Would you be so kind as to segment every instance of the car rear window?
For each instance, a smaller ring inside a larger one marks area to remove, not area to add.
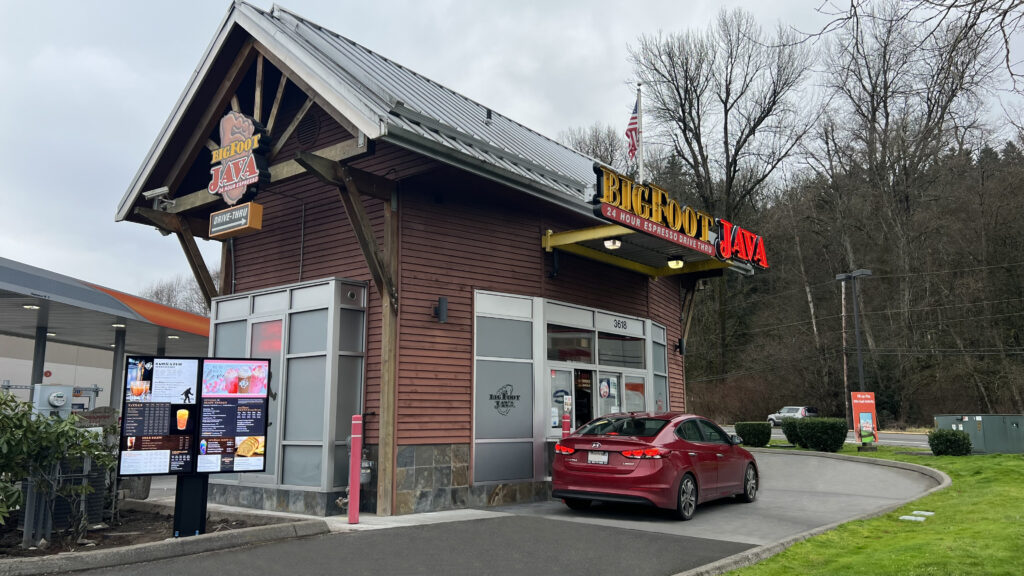
[[[657,435],[668,421],[663,419],[649,418],[620,417],[622,418],[602,418],[589,423],[579,429],[578,433],[582,435],[616,435],[645,437]]]

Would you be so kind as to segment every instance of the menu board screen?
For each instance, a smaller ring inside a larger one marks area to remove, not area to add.
[[[129,356],[126,363],[120,445],[119,472],[120,476],[230,472],[265,471],[265,450],[270,372],[270,360],[235,359],[169,358],[146,356]]]
[[[268,360],[209,359],[204,362],[202,378],[202,398],[200,408],[199,435],[197,472],[240,472],[265,470],[266,417],[268,404],[267,396],[270,367]]]
[[[123,476],[190,473],[195,469],[193,444],[197,422],[197,386],[200,358],[157,358],[150,356],[128,356],[125,374],[119,466],[119,474]]]

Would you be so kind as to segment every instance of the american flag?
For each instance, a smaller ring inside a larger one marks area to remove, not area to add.
[[[625,134],[628,140],[628,154],[631,159],[635,159],[636,153],[638,149],[639,132],[638,125],[638,114],[639,96],[633,108],[632,114],[629,120]]]

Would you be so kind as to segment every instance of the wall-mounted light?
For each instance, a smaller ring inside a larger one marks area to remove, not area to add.
[[[446,297],[439,297],[436,305],[433,309],[433,317],[437,318],[439,323],[446,323],[448,318],[448,301]]]
[[[622,243],[619,238],[609,238],[604,240],[604,248],[611,250],[615,250],[620,248]]]
[[[172,340],[176,340],[180,338],[179,336],[175,335],[169,335],[168,334],[167,339]]]
[[[51,332],[47,332],[46,335],[48,337],[55,337],[56,335],[56,333]]]
[[[40,307],[37,305],[27,304],[29,305],[25,305],[21,306],[25,309],[30,310],[38,310]]]
[[[667,264],[669,268],[674,269],[679,269],[683,268],[684,264],[684,260],[680,257],[676,256],[672,256],[668,258]]]
[[[121,323],[113,323],[112,322],[111,327],[118,328],[125,328],[126,326],[125,324]]]
[[[683,338],[679,338],[674,348],[674,350],[676,353],[685,355],[685,342]]]

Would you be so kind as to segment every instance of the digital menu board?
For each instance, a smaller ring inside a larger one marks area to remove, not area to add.
[[[197,472],[240,472],[265,470],[265,454],[267,399],[269,375],[269,360],[258,360],[209,359],[204,362],[202,378],[202,398],[200,406],[199,436]]]
[[[122,476],[259,471],[265,471],[265,449],[270,373],[270,360],[161,357],[131,355],[126,360],[118,473]]]

